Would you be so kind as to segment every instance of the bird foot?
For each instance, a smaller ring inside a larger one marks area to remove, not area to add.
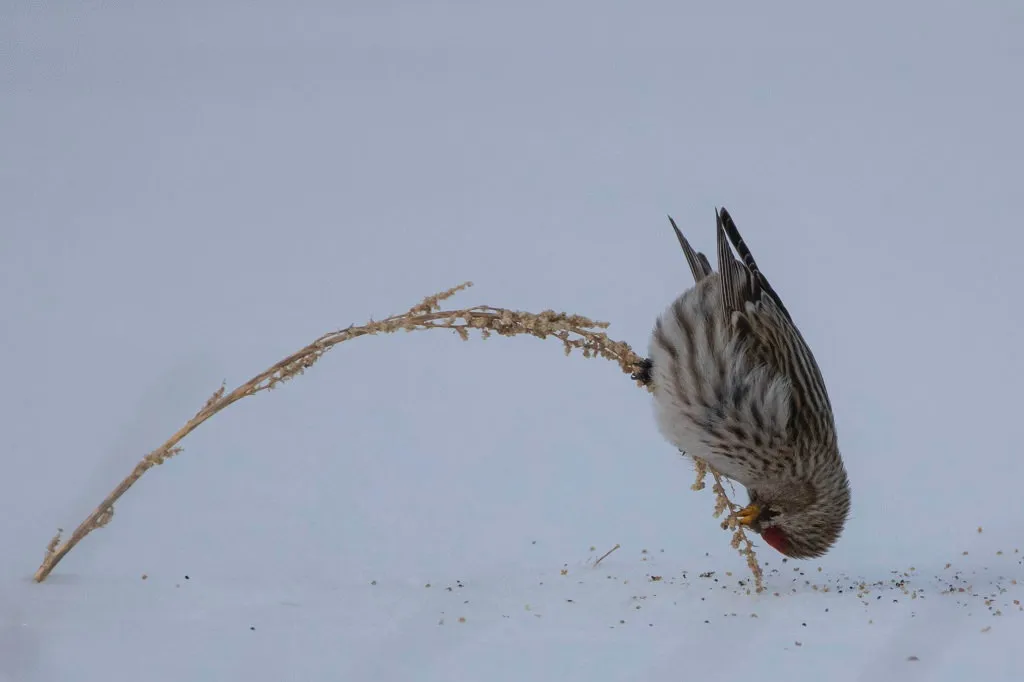
[[[635,372],[631,374],[631,378],[646,386],[651,384],[652,378],[651,372],[653,367],[653,363],[651,359],[645,357],[638,365],[639,369]]]

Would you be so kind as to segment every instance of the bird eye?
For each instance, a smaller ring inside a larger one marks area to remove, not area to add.
[[[770,521],[776,517],[780,513],[777,509],[772,506],[765,506],[762,510],[759,520],[763,522]]]

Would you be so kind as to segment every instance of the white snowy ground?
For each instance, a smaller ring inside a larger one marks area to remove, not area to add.
[[[1020,393],[1024,372],[1019,273],[1023,101],[1020,3],[948,4],[616,3],[468,5],[354,1],[343,3],[3,3],[0,129],[0,680],[19,682],[402,680],[987,680],[1024,680]],[[748,596],[746,567],[712,517],[711,492],[691,492],[692,468],[656,434],[648,397],[607,361],[563,357],[557,342],[523,338],[462,342],[445,332],[366,338],[339,347],[294,383],[235,405],[188,437],[183,454],[147,475],[121,501],[109,526],[90,535],[42,585],[30,580],[56,527],[71,530],[136,462],[188,419],[224,380],[232,387],[326,331],[404,310],[426,295],[472,278],[478,285],[450,302],[577,312],[613,322],[609,333],[643,351],[654,317],[690,279],[664,215],[670,211],[700,249],[712,248],[714,205],[726,205],[809,340],[826,377],[854,490],[854,514],[840,543],[821,561],[789,562],[762,546],[768,592]]]
[[[189,680],[247,679],[258,680],[364,679],[368,680],[669,679],[741,679],[748,675],[777,679],[920,679],[924,680],[1019,679],[1022,591],[1010,576],[1024,577],[1019,554],[957,561],[948,569],[932,564],[911,570],[851,575],[770,561],[769,594],[750,598],[738,584],[743,573],[720,570],[732,563],[716,556],[694,558],[679,552],[622,548],[594,569],[595,551],[565,552],[567,562],[552,565],[535,557],[554,553],[530,543],[518,548],[519,558],[486,570],[463,571],[457,555],[429,578],[414,567],[383,569],[375,582],[342,576],[321,582],[247,578],[242,562],[236,576],[152,572],[145,581],[136,576],[61,576],[24,598],[2,635],[9,679],[53,680],[102,679],[106,670],[116,679]]]

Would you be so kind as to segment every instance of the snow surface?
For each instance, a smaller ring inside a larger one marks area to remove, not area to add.
[[[363,680],[1024,680],[1024,587],[1019,389],[1024,373],[1018,287],[1024,106],[1021,4],[1010,1],[979,4],[599,3],[4,3],[0,11],[3,105],[0,109],[0,356],[4,369],[0,540],[0,681]],[[692,467],[656,434],[649,398],[607,361],[563,357],[557,342],[524,338],[463,342],[445,332],[366,338],[341,346],[294,383],[237,404],[189,436],[183,454],[148,475],[123,498],[110,525],[86,538],[42,585],[30,579],[55,528],[72,529],[133,466],[191,416],[223,380],[232,387],[326,331],[404,310],[426,295],[472,278],[475,283],[451,303],[566,310],[613,322],[609,333],[643,351],[654,317],[690,279],[664,214],[670,211],[698,248],[712,249],[714,206],[726,205],[810,343],[828,382],[854,491],[854,515],[840,544],[821,561],[789,562],[762,546],[768,592],[748,596],[746,567],[713,517],[711,492],[691,492]]]

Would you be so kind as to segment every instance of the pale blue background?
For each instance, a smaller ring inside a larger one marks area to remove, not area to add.
[[[643,352],[654,317],[691,279],[664,215],[671,212],[698,249],[712,250],[714,206],[726,205],[814,349],[827,381],[854,490],[854,516],[842,541],[821,563],[828,570],[876,572],[960,555],[979,525],[1011,544],[1020,534],[1022,332],[1019,287],[1024,139],[1024,7],[1019,2],[787,3],[11,2],[0,8],[0,249],[3,464],[0,486],[3,589],[31,612],[36,587],[26,584],[56,526],[72,529],[140,457],[175,431],[225,379],[230,388],[328,330],[401,311],[428,294],[471,278],[477,285],[453,303],[572,311],[612,322],[610,334]],[[99,580],[164,571],[307,584],[425,576],[454,564],[467,574],[518,560],[535,539],[534,556],[561,563],[569,546],[664,547],[683,557],[711,552],[730,570],[743,568],[711,518],[709,496],[690,492],[691,470],[656,433],[647,396],[606,361],[563,357],[557,342],[522,338],[463,342],[436,332],[359,340],[340,347],[294,384],[233,406],[187,439],[185,454],[147,477],[122,500],[114,521],[71,553],[53,577]]]

